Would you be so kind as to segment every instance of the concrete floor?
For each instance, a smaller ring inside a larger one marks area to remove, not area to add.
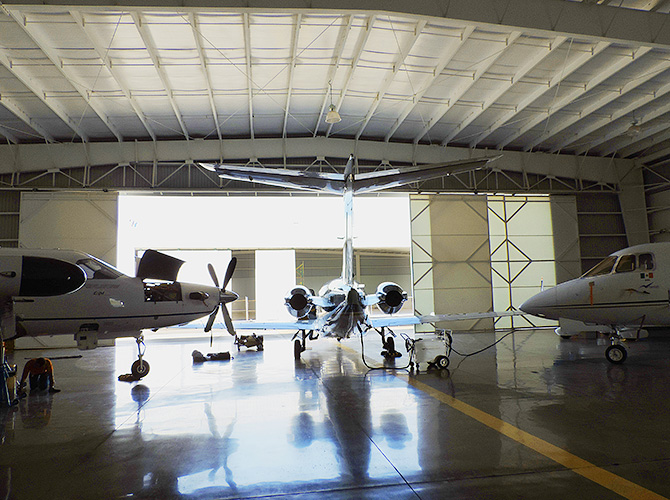
[[[220,336],[210,350],[208,338],[155,339],[149,332],[146,353],[152,372],[139,383],[118,382],[117,375],[128,372],[137,352],[134,342],[126,340],[92,351],[50,350],[47,357],[79,356],[53,360],[60,394],[29,394],[15,410],[0,409],[0,499],[102,499],[131,498],[146,499],[283,498],[309,499],[578,498],[589,499],[670,497],[670,337],[650,339],[630,345],[627,363],[613,366],[604,359],[604,347],[594,339],[561,340],[549,330],[517,332],[486,352],[467,359],[452,353],[449,370],[408,375],[408,371],[370,371],[361,363],[359,338],[340,343],[327,338],[310,343],[301,363],[295,363],[289,335],[266,336],[265,351],[233,350],[231,338]],[[456,334],[454,346],[461,352],[471,352],[496,340],[501,334]],[[206,352],[231,350],[234,360],[192,365],[191,350]],[[380,363],[378,335],[367,335],[365,354]],[[17,351],[12,355],[19,368],[38,351]],[[396,361],[398,366],[406,364],[407,356]]]

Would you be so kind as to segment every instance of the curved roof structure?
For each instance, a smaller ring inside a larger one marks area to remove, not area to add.
[[[280,10],[273,3],[225,2],[163,2],[159,5],[109,5],[103,2],[3,2],[0,14],[0,133],[6,144],[159,143],[166,141],[330,138],[418,146],[427,145],[639,159],[650,164],[670,159],[670,20],[667,0],[578,2],[562,0],[464,0],[401,3],[364,0],[352,4],[356,10],[319,2],[286,2]],[[327,124],[324,119],[331,106],[339,112],[342,121]]]

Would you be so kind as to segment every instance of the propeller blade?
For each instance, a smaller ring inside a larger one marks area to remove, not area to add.
[[[207,332],[211,331],[214,322],[217,314],[218,312],[218,305],[217,308],[211,313],[209,317],[206,325],[204,331]]]
[[[237,261],[237,257],[232,257],[227,268],[222,288],[225,289],[227,286],[230,280],[231,279],[235,269]]]
[[[210,262],[207,266],[210,275],[216,287],[219,288],[219,282],[214,268]]]
[[[227,308],[224,304],[221,308],[225,324],[227,329],[230,334],[230,335],[235,336],[236,334],[233,323]]]

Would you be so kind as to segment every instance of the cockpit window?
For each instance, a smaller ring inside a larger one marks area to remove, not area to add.
[[[88,279],[115,279],[123,275],[121,272],[102,262],[94,259],[81,259],[76,264],[84,270]]]
[[[654,270],[654,259],[652,254],[647,253],[645,254],[640,254],[638,259],[639,261],[638,268],[643,271],[650,270]]]
[[[616,273],[622,273],[634,271],[636,266],[636,262],[635,255],[625,255],[620,257],[617,263],[615,270]]]
[[[581,277],[591,277],[609,274],[612,270],[616,261],[616,256],[609,256],[599,263]]]

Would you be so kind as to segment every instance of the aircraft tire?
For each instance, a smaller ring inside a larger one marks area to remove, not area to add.
[[[444,369],[448,368],[449,364],[449,358],[445,356],[438,356],[435,360],[435,365],[440,369]]]
[[[140,360],[136,360],[131,367],[131,374],[139,379],[145,377],[149,373],[150,367],[147,361],[143,360],[140,363]]]
[[[294,342],[294,358],[299,361],[302,352],[303,350],[301,341],[297,338]]]
[[[621,364],[626,360],[627,356],[627,351],[623,346],[615,344],[610,346],[606,349],[605,355],[608,361],[615,364]]]

